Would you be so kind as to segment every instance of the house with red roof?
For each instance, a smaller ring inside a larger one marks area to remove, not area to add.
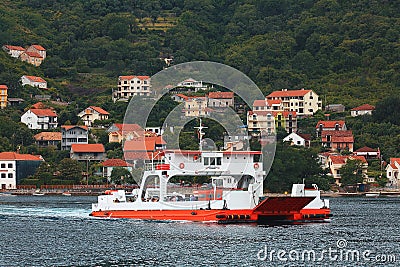
[[[284,128],[286,132],[291,133],[297,131],[297,116],[296,112],[292,111],[276,111],[255,110],[247,112],[247,122],[248,130],[253,136],[257,136],[261,135],[265,136],[276,132],[276,128],[279,127]]]
[[[151,80],[150,76],[140,76],[130,75],[128,76],[119,76],[117,90],[113,91],[112,95],[113,101],[128,101],[130,97],[137,96],[151,96]]]
[[[147,136],[125,141],[123,149],[124,151],[125,160],[133,164],[134,167],[142,166],[145,162],[152,161],[161,161],[163,155],[163,151],[166,147],[166,143],[161,136]]]
[[[125,140],[129,140],[144,136],[144,132],[145,132],[141,126],[137,124],[127,124],[113,123],[106,131],[108,134],[110,143],[115,142],[121,143],[121,142]]]
[[[8,101],[8,87],[5,85],[0,84],[0,108],[3,109],[7,107]]]
[[[388,178],[389,182],[389,184],[396,187],[400,185],[400,177],[399,173],[400,169],[400,158],[390,158],[390,163],[387,165],[386,170],[386,177]]]
[[[358,156],[350,155],[352,156],[333,155],[329,155],[324,167],[330,170],[330,175],[335,179],[335,183],[341,186],[341,176],[340,169],[350,160],[359,160],[363,163],[362,170],[362,174],[364,178],[364,181],[368,181],[368,177],[367,173],[368,167],[368,163],[364,156]]]
[[[46,50],[43,46],[36,44],[34,44],[32,45],[25,50],[28,52],[36,53],[43,58],[43,60],[45,59],[47,55],[46,54]]]
[[[53,146],[57,147],[61,142],[61,133],[59,132],[41,132],[35,135],[34,134],[35,144],[38,145],[40,147],[44,147]]]
[[[310,116],[319,110],[322,110],[322,102],[317,94],[312,90],[304,90],[306,89],[294,90],[283,89],[280,91],[275,91],[265,97],[268,100],[281,100],[284,111],[295,111],[298,116]]]
[[[89,106],[89,107],[80,112],[78,115],[84,123],[87,126],[91,127],[93,124],[95,120],[107,120],[109,117],[109,113],[100,107],[94,106]]]
[[[8,45],[4,45],[3,44],[2,49],[12,57],[15,58],[19,58],[19,57],[25,50],[26,49],[20,46]]]
[[[27,125],[29,129],[52,129],[56,128],[58,124],[57,119],[57,114],[51,109],[30,109],[24,113],[21,117],[21,122]]]
[[[173,94],[171,97],[174,101],[182,103],[180,102],[182,102],[186,101],[189,97],[183,94],[179,93],[177,94]]]
[[[21,183],[21,180],[35,173],[37,167],[44,161],[42,157],[34,155],[28,154],[21,154],[14,152],[0,152],[0,190],[13,189],[17,189],[17,184]]]
[[[166,143],[163,139],[162,136],[144,136],[146,137],[141,137],[129,140],[126,140],[124,144],[124,152],[152,152],[161,151],[165,149],[166,147]]]
[[[88,138],[89,130],[87,126],[77,125],[62,125],[61,128],[61,150],[70,150],[72,144],[88,144]]]
[[[331,131],[333,130],[328,130],[326,131],[322,131],[321,138],[321,140],[322,146],[330,150],[331,151],[337,151],[339,152],[343,150],[347,150],[351,152],[353,152],[354,141],[354,137],[351,130],[335,131],[337,130]]]
[[[283,108],[282,101],[280,100],[269,100],[266,99],[262,100],[256,100],[253,102],[253,106],[252,110],[255,111],[281,111],[285,110]]]
[[[375,106],[373,106],[369,104],[365,104],[351,109],[351,116],[354,117],[364,115],[372,115],[372,113],[375,109]]]
[[[217,91],[219,92],[209,92],[207,96],[208,100],[208,107],[213,108],[223,108],[231,106],[232,108],[234,105],[234,93],[232,92],[223,92]]]
[[[35,52],[33,52],[25,51],[21,53],[19,57],[21,61],[26,62],[35,66],[37,66],[36,67],[41,65],[44,59],[39,53]]]
[[[380,153],[380,149],[379,148],[375,149],[365,146],[361,148],[360,148],[355,151],[354,152],[355,155],[359,156],[363,156],[367,159],[379,159],[381,155]]]
[[[108,159],[101,163],[101,164],[103,168],[103,173],[102,171],[103,177],[107,177],[107,178],[110,182],[110,177],[112,172],[114,168],[118,167],[126,169],[130,172],[132,172],[133,168],[133,165],[129,163],[124,160],[120,159]]]
[[[88,161],[86,162],[95,161],[103,161],[106,159],[106,155],[104,146],[101,144],[72,144],[71,147],[70,154],[70,158],[79,161]]]
[[[323,121],[321,120],[315,125],[317,136],[321,136],[322,131],[340,131],[347,130],[347,127],[344,120],[327,120]]]
[[[21,78],[21,80],[22,86],[29,85],[33,87],[37,87],[41,89],[47,89],[47,82],[43,78],[35,76],[23,75]]]
[[[43,109],[47,108],[45,104],[42,103],[44,102],[38,102],[34,104],[30,107],[33,109]]]

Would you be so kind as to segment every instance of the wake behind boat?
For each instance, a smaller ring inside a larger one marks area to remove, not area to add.
[[[109,218],[123,218],[153,220],[181,220],[205,222],[230,223],[246,223],[295,222],[325,222],[330,220],[329,200],[320,199],[320,192],[316,186],[310,189],[306,189],[303,183],[293,185],[291,196],[263,198],[263,182],[265,173],[261,161],[261,151],[194,151],[166,150],[161,152],[162,156],[162,162],[148,163],[144,172],[139,189],[133,191],[131,196],[127,197],[124,190],[109,191],[104,195],[98,196],[98,202],[93,204],[90,216]],[[174,176],[212,176],[212,189],[196,190],[187,198],[175,196],[168,191],[169,180]],[[200,125],[200,140],[202,134]]]

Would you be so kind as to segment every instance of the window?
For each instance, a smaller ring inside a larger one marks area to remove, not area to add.
[[[6,178],[6,174],[4,173],[2,173],[1,176],[1,178]]]
[[[13,178],[13,174],[12,173],[8,173],[8,178]]]
[[[210,158],[210,165],[216,165],[216,158]]]
[[[1,166],[2,169],[6,168],[6,164],[4,163],[2,163]]]
[[[13,168],[13,164],[11,163],[9,163],[8,166],[8,168]]]
[[[204,165],[209,165],[209,157],[204,157]]]

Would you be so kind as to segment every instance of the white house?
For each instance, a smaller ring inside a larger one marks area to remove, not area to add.
[[[289,142],[291,146],[292,145],[307,147],[310,147],[310,143],[311,135],[307,134],[297,134],[293,132],[291,133],[283,139],[283,142]]]
[[[151,96],[151,80],[150,76],[136,76],[130,75],[132,76],[119,76],[118,81],[118,85],[117,90],[113,92],[112,97],[114,102],[118,100],[127,101],[130,97],[137,96]]]
[[[203,82],[202,81],[198,81],[191,78],[189,78],[185,80],[179,83],[178,83],[176,87],[181,88],[183,87],[188,89],[188,91],[193,91],[189,89],[193,89],[194,92],[196,92],[199,90],[207,90],[207,85],[203,84]]]
[[[8,53],[11,57],[16,58],[17,58],[26,50],[23,47],[19,46],[7,45],[3,45],[3,50]]]
[[[375,110],[375,106],[369,105],[370,104],[366,104],[359,106],[352,109],[351,110],[351,116],[354,117],[364,115],[372,115],[373,110]]]
[[[179,94],[175,94],[171,96],[172,99],[177,102],[182,102],[186,101],[189,97],[183,94],[177,93]]]
[[[29,85],[33,87],[37,87],[43,89],[47,89],[47,82],[42,78],[41,77],[24,75],[24,76],[21,77],[21,80],[22,86]]]
[[[94,121],[97,120],[107,120],[109,117],[109,113],[103,109],[99,107],[95,106],[89,106],[89,107],[79,113],[78,115],[82,120],[86,126],[92,126]]]
[[[386,175],[389,180],[389,184],[393,186],[399,186],[400,182],[399,169],[400,171],[400,158],[390,158],[390,164],[387,165],[386,170]]]
[[[0,189],[3,190],[12,189],[16,189],[19,182],[23,179],[30,175],[34,174],[37,168],[43,160],[40,156],[33,155],[27,154],[21,154],[14,152],[0,152]]]
[[[281,100],[284,111],[295,111],[298,116],[309,116],[322,109],[322,102],[317,94],[312,90],[307,90],[303,89],[297,90],[291,90],[283,89],[280,91],[275,91],[270,94],[265,98],[268,100]]]
[[[61,127],[61,150],[70,150],[72,144],[88,144],[88,127],[86,126],[72,125],[64,125],[62,126]]]
[[[56,128],[58,124],[57,119],[57,115],[53,110],[49,109],[30,109],[24,113],[21,117],[21,122],[27,125],[29,129],[52,129]]]

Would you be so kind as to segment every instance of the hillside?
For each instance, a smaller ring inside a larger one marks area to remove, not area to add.
[[[46,77],[52,87],[69,100],[87,95],[86,92],[98,92],[105,96],[116,83],[117,75],[132,74],[144,74],[151,75],[162,69],[164,64],[159,57],[174,55],[174,64],[195,60],[208,60],[220,62],[236,67],[252,78],[265,93],[282,88],[310,88],[326,97],[326,103],[342,103],[350,108],[366,102],[373,104],[384,97],[399,92],[400,80],[399,68],[400,6],[397,1],[374,1],[364,0],[346,1],[324,0],[317,1],[307,0],[278,0],[174,1],[148,0],[126,1],[105,1],[61,0],[49,1],[7,0],[0,3],[0,38],[3,43],[23,46],[38,43],[46,48],[49,56],[38,69],[9,58],[5,53],[0,53],[0,84],[16,84],[20,76],[27,73]]]

